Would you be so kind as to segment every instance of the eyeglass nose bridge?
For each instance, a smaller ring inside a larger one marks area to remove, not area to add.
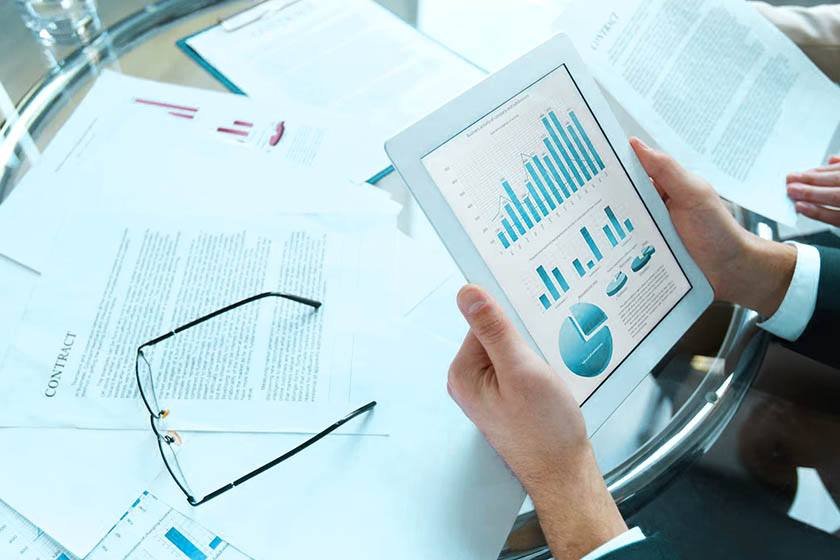
[[[153,429],[158,438],[162,440],[165,443],[169,445],[175,444],[177,447],[183,444],[183,438],[179,432],[175,430],[171,430],[160,424],[161,421],[168,416],[170,410],[166,409],[166,410],[161,411],[160,415],[152,418]]]

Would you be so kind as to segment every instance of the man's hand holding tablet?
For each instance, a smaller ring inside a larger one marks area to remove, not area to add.
[[[458,294],[458,306],[471,328],[450,367],[448,392],[513,470],[532,498],[554,558],[595,558],[642,538],[641,532],[629,532],[599,473],[586,432],[591,432],[708,305],[713,295],[771,317],[784,301],[798,261],[796,247],[763,240],[741,228],[706,181],[684,170],[675,160],[635,139],[627,142],[566,40],[557,37],[405,132],[386,148],[468,279],[483,286],[468,285]],[[543,90],[528,89],[558,71],[576,87],[564,89],[562,80]],[[607,219],[596,238],[594,225],[602,208]],[[526,126],[535,112],[546,133]],[[484,135],[484,144],[471,151],[470,142]],[[563,345],[581,345],[571,358]],[[436,150],[459,138],[435,158]],[[553,254],[550,272],[542,263]],[[591,251],[591,258],[580,256],[583,247]],[[541,140],[546,152],[533,149]],[[623,224],[613,207],[622,209]],[[576,384],[576,377],[595,382]],[[612,306],[609,298],[626,301]],[[527,280],[535,272],[540,282]]]
[[[568,40],[560,35],[519,59],[389,141],[386,150],[468,280],[483,287],[499,304],[521,336],[564,382],[583,413],[589,434],[599,426],[711,303],[713,291],[675,232],[667,211],[597,87]]]
[[[580,411],[562,380],[526,343],[490,296],[476,286],[465,286],[458,295],[458,305],[471,328],[450,369],[448,381],[449,393],[513,470],[534,501],[543,530],[555,558],[580,558],[628,530],[603,482],[587,438]],[[781,304],[796,264],[796,249],[792,246],[763,240],[740,227],[725,207],[710,184],[686,171],[668,155],[651,149],[635,138],[630,141],[646,171],[650,174],[667,205],[678,232],[687,242],[687,248],[710,278],[718,298],[757,310],[765,316],[771,316]]]

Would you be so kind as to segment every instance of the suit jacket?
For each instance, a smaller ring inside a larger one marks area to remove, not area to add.
[[[785,342],[784,345],[797,352],[836,368],[840,368],[840,309],[840,249],[823,246],[816,246],[820,254],[820,274],[817,298],[814,313],[803,334],[794,342]]]
[[[640,541],[621,548],[599,558],[598,560],[678,560],[679,557],[665,539],[661,538],[658,534],[654,534]]]

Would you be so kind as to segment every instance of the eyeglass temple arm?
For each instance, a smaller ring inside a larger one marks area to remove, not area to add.
[[[377,402],[373,400],[350,413],[327,428],[313,436],[296,447],[273,460],[250,472],[230,483],[210,493],[200,500],[196,501],[193,496],[188,496],[188,501],[191,505],[196,506],[203,504],[210,500],[268,470],[317,442],[324,437],[359,415],[372,409],[376,406]]]
[[[224,313],[254,301],[268,297],[277,297],[306,305],[318,310],[323,303],[319,301],[291,294],[276,292],[264,292],[244,299],[224,307],[213,312],[193,320],[141,345],[138,350],[154,345],[167,339],[176,334],[213,318]]]

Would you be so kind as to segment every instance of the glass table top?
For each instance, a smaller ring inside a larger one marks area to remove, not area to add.
[[[592,438],[610,490],[626,514],[636,513],[712,446],[738,410],[753,381],[768,346],[768,337],[757,329],[754,313],[716,302]],[[26,132],[42,150],[89,88],[93,74],[80,68],[107,68],[135,76],[222,91],[223,86],[175,47],[174,42],[248,6],[250,2],[166,1],[152,5],[139,0],[99,0],[98,7],[104,29],[111,28],[111,39],[83,52],[45,50],[22,23],[12,2],[0,3],[0,48],[15,55],[0,58],[0,81],[6,93],[0,109],[8,116],[17,105]],[[499,1],[474,0],[379,0],[383,5],[411,25],[485,69],[492,70],[551,35],[564,0]],[[0,200],[8,194],[29,166],[19,147],[22,136],[5,123],[0,153],[4,169],[0,191]],[[544,549],[538,527],[526,504],[502,555],[507,558],[522,557]],[[413,236],[433,235],[421,212],[415,210],[401,214],[400,227]],[[415,204],[394,173],[377,185],[390,191],[408,208]],[[774,231],[747,211],[731,209],[745,226],[770,236]]]

